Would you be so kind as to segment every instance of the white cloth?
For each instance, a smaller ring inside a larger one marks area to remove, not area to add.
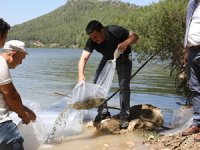
[[[8,66],[6,61],[4,57],[0,56],[0,86],[7,84],[11,82],[12,82]],[[0,123],[10,120],[12,119],[9,116],[9,110],[6,103],[5,102],[5,101],[2,94],[0,92]]]
[[[188,35],[188,45],[189,47],[194,46],[200,45],[200,6],[199,3],[193,14],[192,19],[191,21],[189,30]]]

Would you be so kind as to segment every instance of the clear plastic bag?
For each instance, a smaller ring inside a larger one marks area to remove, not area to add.
[[[98,107],[99,106],[104,103],[108,95],[112,82],[115,71],[116,65],[116,60],[119,56],[120,54],[118,50],[115,53],[114,58],[113,60],[109,60],[104,67],[99,75],[98,79],[96,84],[92,83],[88,83],[84,81],[79,82],[74,88],[72,92],[72,100],[68,107],[62,111],[58,117],[55,122],[55,127],[54,125],[53,130],[48,139],[48,143],[52,143],[61,141],[63,136],[69,135],[70,133],[68,132],[78,133],[82,131],[83,111],[79,111],[81,110],[85,110]]]
[[[84,82],[86,81],[82,81],[77,84],[73,90],[72,99],[73,97],[73,103],[69,106],[72,108],[79,110],[89,109],[97,107],[103,103],[107,96],[107,94],[104,88],[101,86],[97,84],[89,83]]]
[[[116,49],[114,53],[114,60],[115,60],[121,55],[121,51],[117,49]]]
[[[41,145],[44,143],[47,138],[47,134],[45,125],[44,124],[41,119],[37,118],[34,122],[31,122],[28,124],[27,125],[22,123],[22,121],[17,125],[20,133],[24,140],[23,145],[25,150],[37,150],[40,146]]]
[[[172,126],[175,127],[181,126],[185,124],[191,117],[192,119],[193,109],[192,107],[185,107],[184,106],[180,107],[177,111],[176,109],[173,113],[172,120]]]
[[[171,135],[180,133],[191,125],[192,125],[193,121],[192,115],[193,111],[192,107],[183,107],[185,106],[181,107],[177,110],[174,111],[172,119],[172,129],[168,130],[165,130],[160,133],[160,134],[167,135]]]
[[[102,86],[106,93],[106,98],[110,90],[112,83],[113,78],[114,76],[116,65],[116,59],[113,60],[108,60],[106,64],[100,74],[97,80],[97,83],[95,84]]]
[[[72,97],[74,102],[71,106],[72,108],[79,109],[89,109],[94,108],[100,106],[104,102],[107,97],[111,87],[113,78],[115,72],[116,64],[116,60],[119,56],[120,55],[120,51],[118,50],[116,50],[114,54],[114,59],[112,60],[108,60],[106,64],[99,75],[97,80],[96,84],[92,83],[88,83],[84,81],[78,83],[73,90],[73,92]]]

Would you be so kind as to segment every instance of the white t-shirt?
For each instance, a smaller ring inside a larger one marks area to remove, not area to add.
[[[11,82],[12,82],[8,66],[6,61],[5,58],[0,55],[0,86],[3,85],[7,84]],[[0,91],[0,123],[10,120],[12,119],[9,116],[9,110],[6,103],[5,102],[5,101],[2,94],[1,93]]]
[[[188,45],[189,47],[194,46],[200,45],[200,3],[199,1],[198,6],[195,10],[193,14],[192,19],[189,30],[188,35]]]

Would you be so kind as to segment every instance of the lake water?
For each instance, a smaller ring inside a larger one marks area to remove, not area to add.
[[[78,76],[78,62],[82,51],[79,49],[43,49],[39,48],[37,49],[28,49],[29,54],[23,62],[23,64],[19,66],[14,70],[11,71],[13,81],[25,104],[34,109],[37,115],[43,117],[46,123],[49,122],[50,124],[54,122],[56,117],[62,109],[66,107],[66,102],[62,99],[71,94],[73,89],[77,82]],[[167,64],[158,63],[150,62],[131,80],[131,105],[144,104],[151,104],[157,107],[161,108],[165,118],[165,123],[170,123],[173,110],[180,108],[175,102],[185,102],[175,94],[175,90],[174,79],[169,76],[169,70],[164,69]],[[92,82],[97,66],[101,58],[101,55],[97,53],[93,53],[88,62],[85,73],[86,81]],[[119,99],[117,94],[109,101],[108,105],[112,106],[119,107]],[[118,89],[118,85],[117,76],[115,75],[110,94],[114,92]],[[132,72],[136,71],[141,65],[134,61],[133,62],[133,68]],[[96,114],[96,109],[92,109],[90,114],[92,119]],[[111,110],[113,114],[119,112],[116,110]]]

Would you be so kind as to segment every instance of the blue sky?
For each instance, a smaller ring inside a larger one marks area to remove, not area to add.
[[[66,0],[5,0],[1,2],[1,13],[0,17],[5,19],[3,20],[7,21],[11,26],[18,24],[20,24],[27,21],[38,17],[48,13],[63,5],[68,1]],[[142,6],[150,4],[153,2],[157,2],[160,0],[122,0],[120,1],[128,2]]]

